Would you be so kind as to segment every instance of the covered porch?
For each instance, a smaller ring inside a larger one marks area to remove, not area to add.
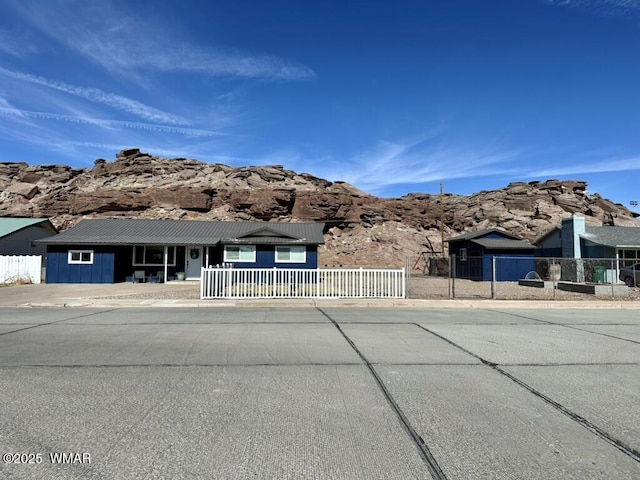
[[[202,267],[211,267],[223,264],[223,248],[219,245],[133,245],[125,255],[132,259],[131,266],[117,273],[115,280],[136,283],[164,283],[177,280],[187,280],[200,281]],[[122,261],[122,265],[126,265],[126,261]]]

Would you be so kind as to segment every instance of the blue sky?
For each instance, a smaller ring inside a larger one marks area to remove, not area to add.
[[[0,4],[0,161],[25,161],[31,164],[63,164],[89,168],[97,157],[112,160],[118,150],[132,146],[160,156],[193,158],[236,166],[275,164],[335,181],[343,180],[379,196],[399,196],[412,192],[437,193],[441,182],[447,192],[465,194],[506,186],[509,182],[554,179],[588,180],[589,190],[626,205],[640,198],[637,185],[640,178],[640,0],[400,0],[380,1],[138,0],[134,1],[4,0]]]

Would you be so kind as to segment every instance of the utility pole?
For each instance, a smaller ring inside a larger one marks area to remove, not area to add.
[[[445,250],[444,233],[444,213],[443,190],[443,183],[440,183],[440,193],[439,197],[440,203],[440,224],[441,242],[441,246],[442,256],[446,256]]]

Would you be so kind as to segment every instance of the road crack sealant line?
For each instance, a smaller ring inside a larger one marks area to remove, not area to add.
[[[576,326],[570,325],[562,325],[570,329],[586,333],[589,333],[602,336],[613,339],[623,341],[640,345],[640,341],[637,341],[632,339],[621,337],[614,335],[601,332],[595,332],[586,328],[590,325],[585,325],[582,329]],[[611,326],[616,326],[615,324]]]
[[[342,329],[338,323],[319,307],[315,308],[333,324],[355,352],[359,356],[366,366],[376,382],[383,395],[398,417],[405,430],[409,435],[417,447],[420,454],[427,466],[431,475],[434,480],[446,480],[446,476],[423,439],[412,426],[408,419],[395,400],[372,364],[357,347],[354,343]]]
[[[634,324],[566,324],[537,319],[509,312],[489,309],[489,311],[497,313],[502,313],[519,318],[541,322],[546,325],[562,327],[577,331],[598,335],[636,344],[640,344],[640,341],[621,337],[605,333],[588,330],[586,328],[592,325],[603,326],[615,326],[636,325]]]
[[[40,327],[45,326],[53,325],[72,320],[88,317],[99,314],[108,313],[119,309],[110,309],[108,310],[102,310],[81,315],[50,322],[42,323],[34,325],[30,325],[24,328],[20,328],[16,330],[0,333],[0,336],[2,336]]]
[[[613,437],[605,431],[588,420],[567,408],[562,405],[501,368],[498,364],[491,362],[468,350],[445,337],[419,324],[415,323],[414,325],[443,340],[453,346],[472,356],[502,375],[508,378],[548,404],[566,416],[616,448],[623,453],[640,463],[640,452],[632,447]]]

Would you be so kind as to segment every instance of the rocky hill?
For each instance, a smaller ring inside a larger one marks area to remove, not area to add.
[[[139,217],[143,218],[290,221],[326,221],[328,228],[320,259],[320,265],[367,266],[404,266],[407,257],[411,257],[412,266],[421,252],[441,251],[441,216],[445,239],[470,230],[498,227],[531,240],[560,222],[561,218],[574,213],[585,214],[588,225],[640,226],[639,222],[629,210],[595,194],[587,194],[585,182],[549,180],[543,182],[513,183],[500,190],[480,192],[470,196],[447,194],[440,199],[440,195],[414,194],[392,199],[380,198],[367,194],[344,182],[330,182],[305,173],[298,174],[279,165],[237,168],[182,158],[166,159],[129,149],[119,152],[113,163],[99,158],[91,169],[76,169],[61,165],[30,166],[25,163],[0,163],[0,216],[50,217],[55,225],[63,230],[88,217]]]

